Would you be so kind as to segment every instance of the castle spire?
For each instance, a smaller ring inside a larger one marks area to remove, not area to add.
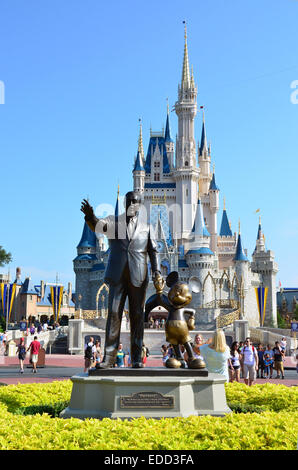
[[[228,218],[226,210],[225,197],[224,199],[224,206],[223,211],[221,224],[220,231],[220,237],[231,237],[233,236],[232,232]]]
[[[173,142],[172,138],[171,137],[170,127],[169,116],[169,104],[167,99],[167,116],[166,120],[165,137],[165,142]]]
[[[240,228],[240,219],[239,222],[239,227],[238,232],[239,230],[238,237],[236,251],[234,259],[234,261],[248,261],[247,256],[246,256],[242,247],[241,233]]]
[[[204,149],[208,154],[207,144],[206,129],[205,122],[205,118],[204,111],[203,109],[203,114],[202,129],[200,146],[199,151],[200,155],[203,155]]]
[[[139,131],[138,146],[138,152],[140,153],[142,160],[142,164],[144,160],[144,151],[143,144],[142,127],[142,122],[141,118],[139,119],[140,125]]]
[[[184,40],[185,38],[184,45],[184,56],[183,63],[182,76],[181,85],[187,87],[189,87],[190,83],[190,79],[189,62],[188,54],[187,37],[187,30],[186,21],[183,21],[184,27]]]

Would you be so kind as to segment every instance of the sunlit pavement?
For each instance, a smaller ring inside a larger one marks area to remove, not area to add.
[[[20,375],[19,368],[19,363],[17,357],[0,357],[0,384],[5,385],[23,383],[45,383],[57,380],[67,380],[74,375],[81,374],[84,370],[84,357],[81,355],[51,355],[46,355],[45,367],[39,368],[36,374],[32,373],[32,368],[27,367],[30,361],[27,359],[24,366],[24,373]],[[282,384],[288,386],[298,386],[298,376],[293,358],[287,356],[284,363],[285,371],[285,379],[276,379],[276,371],[273,371],[273,379],[256,379],[255,383],[260,384],[268,383]],[[149,356],[146,367],[162,367],[162,361],[161,356]],[[242,378],[240,381],[244,382]]]

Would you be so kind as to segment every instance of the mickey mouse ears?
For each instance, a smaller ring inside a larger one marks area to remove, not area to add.
[[[191,291],[195,293],[199,293],[201,289],[200,286],[200,282],[198,277],[194,276],[189,279],[189,280],[188,284]],[[173,271],[167,276],[166,281],[166,286],[171,287],[179,281],[179,274],[177,271]]]
[[[167,276],[166,281],[166,285],[169,287],[171,287],[179,281],[179,275],[177,271],[173,271]]]

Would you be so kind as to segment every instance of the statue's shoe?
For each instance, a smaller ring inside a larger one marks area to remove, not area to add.
[[[115,363],[116,358],[113,356],[106,356],[102,362],[98,365],[96,365],[96,368],[102,369],[106,369],[113,368]]]
[[[206,368],[206,364],[205,363],[202,359],[195,358],[193,359],[188,361],[188,368],[193,369],[201,369]]]
[[[144,364],[141,362],[134,362],[136,363],[132,363],[132,368],[144,368]]]
[[[180,368],[181,366],[181,362],[178,360],[174,358],[169,358],[166,362],[166,367],[169,368]]]

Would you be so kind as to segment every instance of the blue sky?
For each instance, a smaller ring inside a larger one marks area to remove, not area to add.
[[[255,244],[259,215],[254,212],[260,207],[267,248],[274,251],[280,269],[276,279],[287,287],[298,286],[297,145],[298,104],[291,102],[291,83],[298,79],[297,30],[298,1],[294,0],[188,0],[112,1],[90,0],[26,0],[2,0],[0,10],[0,81],[5,87],[5,104],[0,105],[1,204],[2,208],[0,244],[13,253],[13,261],[9,267],[13,276],[16,267],[21,266],[23,277],[30,274],[34,281],[55,281],[57,271],[61,282],[74,281],[72,263],[83,227],[83,216],[80,212],[80,200],[87,195],[94,207],[103,202],[114,205],[119,182],[121,195],[132,188],[132,163],[137,150],[138,118],[142,117],[145,152],[148,144],[150,126],[157,131],[164,125],[166,116],[166,97],[172,107],[177,98],[177,87],[181,77],[184,34],[182,20],[187,20],[189,55],[198,89],[198,105],[204,105],[208,138],[212,144],[212,161],[215,165],[216,181],[221,191],[220,222],[224,196],[233,231],[237,230],[240,217],[243,244],[251,257]],[[177,129],[176,115],[171,113],[171,128],[174,137]],[[196,120],[196,138],[200,139],[201,117],[198,113]]]

